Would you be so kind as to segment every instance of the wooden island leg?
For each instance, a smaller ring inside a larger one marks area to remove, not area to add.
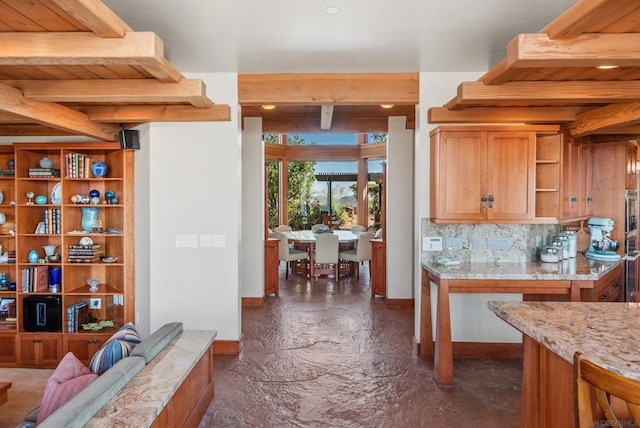
[[[449,286],[448,280],[440,280],[438,286],[436,325],[435,352],[434,357],[434,380],[438,386],[442,386],[453,385],[453,361],[450,317]]]
[[[420,306],[420,356],[430,357],[434,356],[433,338],[432,327],[432,318],[431,303],[430,286],[431,282],[426,269],[422,269],[421,297]]]

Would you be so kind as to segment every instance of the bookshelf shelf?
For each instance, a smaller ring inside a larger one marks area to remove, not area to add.
[[[15,322],[6,324],[0,319],[0,346],[12,345],[10,349],[0,352],[0,366],[41,367],[54,367],[65,352],[73,352],[83,361],[88,362],[93,354],[115,330],[107,329],[100,331],[76,331],[79,324],[88,322],[88,319],[76,319],[86,311],[94,320],[113,320],[117,327],[134,320],[133,249],[133,152],[121,149],[119,143],[18,143],[0,149],[0,173],[11,158],[15,160],[14,176],[0,175],[0,188],[4,196],[0,210],[6,217],[5,225],[0,225],[0,242],[4,251],[15,251],[15,263],[0,263],[0,274],[4,273],[17,286],[15,291],[0,290],[0,298],[16,298],[17,317]],[[27,312],[24,306],[27,296],[58,296],[61,301],[59,310],[62,329],[57,331],[27,331],[22,318]],[[25,273],[30,269],[41,269],[49,273],[55,268],[60,270],[60,289],[49,288],[50,276],[44,274],[44,283],[34,285],[39,291],[30,291],[25,288]],[[89,232],[83,230],[82,219],[84,207],[98,207],[96,226],[102,225],[103,230],[116,229],[123,233]],[[100,193],[98,204],[75,203],[71,196],[88,195],[94,189]],[[105,177],[94,177],[91,172],[91,162],[104,162],[109,167]],[[59,261],[48,262],[42,246],[56,244],[55,254],[60,256]],[[86,280],[94,277],[101,279],[97,291],[91,291]],[[80,240],[84,237],[91,238],[95,247],[89,248],[80,247]],[[39,263],[30,263],[28,253],[35,249],[40,255]],[[114,192],[117,203],[104,203],[106,191]],[[53,162],[49,169],[40,168],[39,162],[45,156]],[[100,261],[103,256],[118,257],[117,262],[107,263]],[[46,196],[46,203],[35,203],[35,196]],[[98,308],[89,306],[97,298],[101,300]],[[48,345],[44,347],[38,337],[45,337]],[[49,173],[55,176],[40,177]]]

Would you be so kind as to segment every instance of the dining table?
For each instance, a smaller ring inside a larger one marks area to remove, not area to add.
[[[294,248],[307,251],[309,255],[310,266],[309,270],[309,274],[312,279],[314,278],[316,273],[315,268],[315,263],[313,263],[313,255],[315,251],[315,246],[316,238],[319,234],[326,233],[331,233],[338,236],[339,247],[339,251],[341,251],[353,248],[358,239],[358,233],[355,233],[349,230],[332,230],[320,233],[309,230],[295,230],[293,231],[287,231],[283,232],[287,238],[289,242],[293,243]]]

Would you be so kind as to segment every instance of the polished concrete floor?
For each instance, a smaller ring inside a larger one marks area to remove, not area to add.
[[[199,427],[501,427],[518,427],[522,369],[522,360],[455,360],[455,387],[439,388],[431,381],[433,362],[412,354],[412,342],[414,323],[413,309],[388,309],[383,298],[371,299],[366,267],[362,268],[360,281],[343,277],[338,285],[333,278],[322,278],[312,283],[302,276],[290,274],[287,282],[281,265],[280,297],[268,296],[263,308],[244,308],[242,312],[243,349],[239,356],[216,356],[214,361],[215,397]]]

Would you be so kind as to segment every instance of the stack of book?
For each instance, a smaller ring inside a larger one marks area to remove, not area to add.
[[[15,264],[16,262],[16,251],[12,250],[7,252],[8,256],[8,263],[12,263]]]
[[[22,292],[26,293],[31,292],[48,292],[48,266],[30,266],[22,269]]]
[[[61,223],[60,208],[53,208],[51,209],[44,209],[44,233],[51,234],[61,234]]]
[[[97,244],[85,245],[76,244],[74,245],[69,245],[68,257],[67,262],[70,263],[94,263],[100,261],[103,251],[101,244]]]
[[[86,302],[80,302],[67,307],[67,332],[74,333],[79,331],[82,324],[87,322],[88,316],[88,307]]]
[[[30,178],[56,178],[60,177],[60,169],[52,168],[30,168],[28,173]]]
[[[15,170],[13,169],[0,169],[0,176],[9,177],[14,177],[15,175]]]
[[[65,156],[66,178],[90,178],[91,176],[90,172],[91,158],[85,154],[77,153],[67,153]]]

